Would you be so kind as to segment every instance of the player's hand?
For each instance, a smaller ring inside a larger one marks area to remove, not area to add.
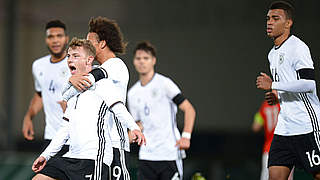
[[[32,170],[37,173],[38,172],[42,170],[46,164],[47,161],[46,160],[43,156],[41,156],[37,158],[34,162],[32,166]]]
[[[88,75],[86,74],[75,74],[77,75],[72,75],[69,79],[69,81],[74,87],[80,91],[84,91],[88,89],[90,86],[91,88],[92,83],[90,81],[85,75]]]
[[[181,149],[189,149],[190,145],[190,139],[182,137],[183,138],[179,139],[176,143],[176,146],[178,146],[180,150]]]
[[[23,123],[22,132],[25,139],[29,140],[33,140],[34,138],[33,122],[32,121],[30,116],[26,115],[24,118]]]
[[[272,79],[266,74],[262,72],[261,71],[260,76],[257,77],[256,81],[256,85],[258,89],[269,90],[271,89],[272,83]]]
[[[279,101],[275,93],[271,92],[267,92],[266,94],[265,92],[265,99],[269,105],[274,105],[279,103]]]
[[[67,107],[67,102],[63,100],[61,101],[56,102],[59,104],[60,104],[61,108],[62,108],[63,112],[64,113]]]
[[[137,142],[137,144],[141,146],[141,145],[145,144],[143,145],[146,145],[146,139],[142,132],[139,130],[135,130],[137,129],[130,131],[130,134],[132,135],[130,135],[132,139],[132,142]]]

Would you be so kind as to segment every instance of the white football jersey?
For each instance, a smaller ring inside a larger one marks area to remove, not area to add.
[[[127,67],[123,61],[119,58],[113,58],[109,59],[100,66],[106,70],[108,75],[108,79],[113,83],[121,97],[120,101],[124,103],[124,105],[126,101],[127,89],[129,78],[129,73]],[[112,118],[114,122],[114,124],[110,126],[111,137],[112,141],[113,147],[121,149],[123,149],[129,152],[130,150],[128,135],[127,131],[127,127],[125,126],[114,117],[116,116],[110,116],[111,120]]]
[[[313,131],[319,131],[319,125],[318,118],[320,114],[320,105],[315,89],[313,92],[307,93],[296,93],[292,92],[278,91],[281,109],[279,114],[278,121],[274,134],[283,135],[296,135],[309,133]],[[268,56],[270,64],[270,68],[274,81],[279,82],[291,82],[299,79],[298,70],[307,68],[310,69],[314,69],[312,60],[308,46],[298,38],[293,35],[291,35],[281,46],[272,48]]]
[[[64,116],[69,119],[69,129],[70,136],[69,141],[70,145],[69,149],[70,149],[66,156],[72,158],[100,160],[97,157],[103,158],[104,163],[110,166],[113,158],[112,149],[111,137],[109,131],[109,126],[113,124],[109,117],[112,116],[111,112],[107,109],[118,99],[110,99],[109,103],[103,100],[97,93],[105,90],[105,93],[110,95],[112,90],[108,84],[109,83],[107,79],[103,79],[96,83],[93,87],[79,95],[72,98],[68,101],[68,107]]]
[[[62,108],[58,102],[62,100],[62,91],[63,87],[68,80],[71,75],[70,71],[67,64],[67,57],[61,61],[53,64],[50,60],[52,55],[47,55],[33,62],[32,69],[34,79],[35,89],[37,92],[41,92],[43,104],[45,115],[45,124],[44,139],[52,139],[55,135],[59,128],[61,127],[63,114]]]
[[[179,151],[175,145],[177,140],[181,139],[180,133],[177,127],[176,120],[177,106],[172,99],[181,92],[177,85],[170,79],[156,72],[153,78],[146,86],[142,86],[140,81],[135,83],[128,93],[128,103],[129,109],[135,120],[140,120],[144,128],[143,131],[147,141],[146,145],[140,146],[139,159],[143,160],[160,161],[168,160],[169,161],[180,159],[184,156],[184,151]]]
[[[96,161],[96,163],[101,165],[102,162],[110,166],[113,159],[113,152],[111,138],[109,128],[113,123],[113,119],[109,118],[114,115],[109,111],[109,107],[120,99],[117,95],[116,89],[111,85],[114,83],[107,79],[102,79],[93,85],[93,87],[86,91],[71,98],[68,102],[67,108],[64,117],[64,126],[58,131],[59,133],[55,136],[50,144],[41,155],[47,159],[53,156],[57,152],[58,152],[64,143],[68,140],[69,144],[69,152],[62,157],[66,157],[80,159],[91,159]],[[108,100],[106,102],[102,99]]]

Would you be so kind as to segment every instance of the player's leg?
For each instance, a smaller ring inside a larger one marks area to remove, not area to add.
[[[126,160],[127,152],[124,151],[117,148],[113,148],[113,160],[111,166],[111,173],[110,175],[112,180],[130,180],[130,176],[127,167]]]
[[[266,152],[265,151],[262,155],[262,161],[260,180],[268,180],[269,176],[268,167],[268,153]]]
[[[318,173],[317,173],[313,176],[315,180],[320,180],[320,172]]]
[[[139,160],[138,163],[138,179],[141,180],[158,180],[158,177],[160,173],[160,170],[159,161],[155,161]]]
[[[63,180],[67,180],[68,178],[65,171],[68,169],[65,167],[69,166],[64,162],[63,158],[59,157],[54,157],[50,159],[42,170],[35,176],[34,176],[33,180],[49,180],[56,179]]]
[[[294,176],[294,172],[295,168],[294,166],[291,170],[288,180],[293,180]]]
[[[57,180],[54,178],[52,178],[48,176],[42,174],[38,174],[31,179],[33,180]]]
[[[289,175],[292,168],[295,164],[296,158],[296,154],[293,149],[293,146],[291,142],[291,136],[286,136],[274,135],[270,149],[268,160],[269,176],[269,180],[288,180]]]
[[[289,175],[291,170],[289,170],[291,169],[285,166],[272,166],[270,167],[269,168],[269,180],[288,180]]]

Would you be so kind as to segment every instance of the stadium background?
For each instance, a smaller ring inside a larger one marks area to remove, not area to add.
[[[130,71],[130,86],[137,80],[137,76],[132,65],[132,51],[137,41],[148,40],[157,47],[158,53],[156,70],[161,73],[170,77],[178,84],[186,96],[191,100],[197,111],[197,117],[191,145],[185,165],[185,179],[189,179],[196,172],[201,172],[208,180],[239,179],[258,179],[260,172],[260,158],[263,139],[263,133],[256,135],[251,132],[251,125],[254,114],[257,110],[263,98],[263,93],[255,88],[255,79],[260,71],[268,71],[267,54],[272,45],[272,41],[265,35],[265,18],[270,1],[242,0],[238,1],[226,0],[206,0],[200,1],[186,0],[182,1],[158,0],[119,0],[90,1],[60,0],[51,1],[37,0],[0,0],[0,84],[0,179],[11,180],[29,179],[32,175],[31,164],[38,154],[39,143],[42,138],[44,124],[42,111],[34,120],[36,135],[36,141],[28,142],[24,140],[21,131],[23,117],[34,91],[31,69],[32,61],[47,54],[47,50],[44,41],[45,36],[44,25],[49,20],[59,18],[67,24],[68,32],[71,38],[75,36],[85,38],[90,17],[102,15],[117,21],[120,26],[125,38],[129,42],[126,54],[122,56]],[[315,0],[297,1],[292,2],[296,8],[296,15],[293,34],[297,35],[309,45],[315,64],[317,80],[319,79],[320,35],[319,10],[320,1]],[[312,179],[301,171],[297,171],[295,179]],[[132,174],[136,171],[135,161],[137,156],[133,155],[130,160]],[[177,119],[181,128],[184,123],[180,112]],[[134,155],[138,150],[133,146]]]

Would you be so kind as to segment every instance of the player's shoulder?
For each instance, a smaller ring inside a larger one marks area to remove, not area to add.
[[[50,59],[51,55],[48,55],[41,57],[37,59],[33,62],[33,66],[40,66],[49,62],[50,62]]]
[[[289,45],[295,47],[295,50],[299,49],[300,50],[304,50],[302,49],[307,50],[309,49],[305,42],[303,41],[299,38],[297,36],[291,35],[292,36],[288,39],[289,41]]]
[[[140,80],[136,82],[128,91],[128,97],[131,97],[135,95],[139,89],[140,86],[141,88],[141,84]]]
[[[173,80],[168,76],[158,73],[155,73],[155,78],[154,76],[155,82],[156,80],[158,84],[162,83],[165,84],[169,83],[173,83],[175,84]]]
[[[101,66],[106,68],[110,68],[112,66],[116,66],[124,68],[127,68],[125,62],[124,64],[123,60],[117,57],[113,58],[112,58],[103,63]]]

